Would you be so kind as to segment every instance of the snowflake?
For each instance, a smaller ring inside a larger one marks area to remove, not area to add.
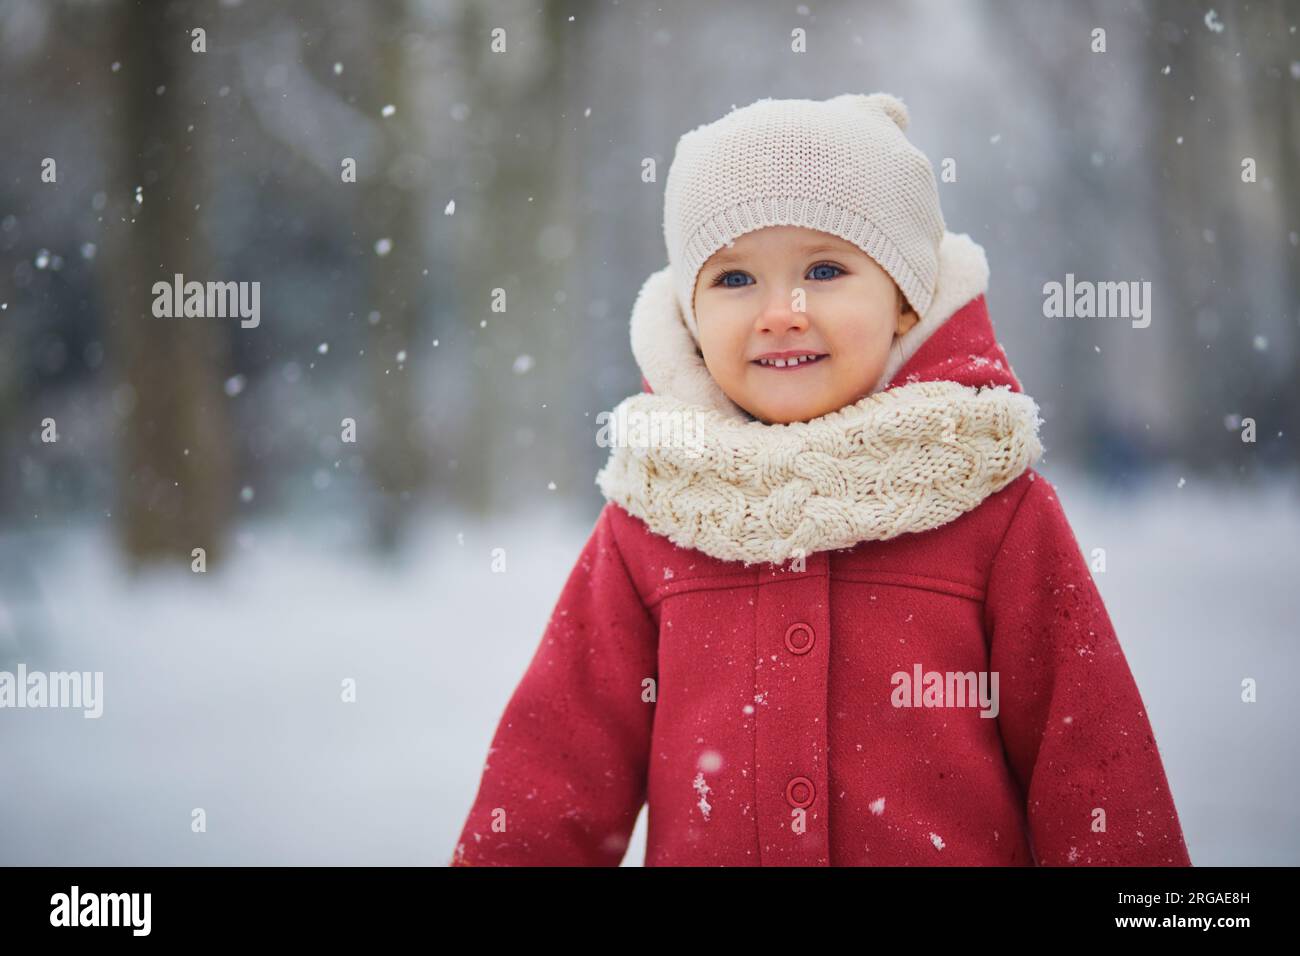
[[[706,822],[709,818],[709,814],[712,808],[707,799],[707,795],[712,792],[705,781],[703,772],[698,772],[693,782],[693,787],[700,797],[697,804]]]
[[[722,755],[718,752],[714,750],[707,750],[702,752],[697,762],[697,766],[700,770],[708,772],[716,772],[721,768],[723,761]]]

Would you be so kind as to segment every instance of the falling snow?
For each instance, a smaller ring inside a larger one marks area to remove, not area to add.
[[[25,223],[23,231],[19,235],[24,245],[13,247],[21,261],[18,263],[21,273],[28,276],[32,267],[42,273],[39,278],[40,292],[52,286],[58,286],[60,280],[80,279],[81,274],[89,274],[92,271],[77,263],[74,250],[79,250],[81,261],[96,260],[99,249],[94,242],[83,242],[85,234],[94,234],[102,244],[105,254],[101,259],[101,264],[113,265],[121,250],[118,241],[108,231],[89,233],[69,233],[64,235],[28,230]],[[303,354],[306,348],[310,348],[309,339],[306,340],[299,338],[296,343],[290,341],[279,354],[272,347],[263,352],[259,344],[256,364],[265,364],[271,369],[270,384],[275,389],[281,388],[284,384],[293,385],[303,380],[294,397],[300,396],[311,382],[302,365],[307,365],[309,357]],[[110,218],[117,219],[123,206],[127,207],[124,215],[121,216],[123,222],[138,222],[133,216],[138,216],[138,221],[148,226],[149,216],[136,212],[143,202],[143,186],[134,187],[134,202],[129,181],[112,189],[111,195],[102,192],[95,195],[90,207],[93,208],[98,215],[101,223],[109,222]],[[1279,331],[1280,325],[1267,326],[1267,331],[1272,335],[1272,350],[1270,354],[1270,342],[1266,336],[1253,334],[1243,330],[1230,344],[1233,356],[1244,353],[1248,342],[1257,353],[1268,353],[1265,357],[1257,359],[1250,366],[1261,371],[1265,363],[1278,366],[1284,364],[1283,360],[1288,357],[1292,343],[1284,331]],[[339,244],[352,253],[360,253],[357,257],[367,261],[361,264],[362,268],[392,272],[394,263],[375,264],[368,256],[364,256],[364,238],[373,239],[373,253],[378,257],[388,256],[394,250],[394,240],[386,237],[374,240],[376,231],[391,229],[391,224],[380,225],[374,232],[361,233],[362,238],[358,239],[358,233],[350,227],[343,232],[344,237]],[[251,407],[248,402],[261,399],[264,397],[261,391],[263,380],[257,378],[257,372],[250,372],[249,375],[234,374],[224,378],[225,370],[218,374],[217,381],[222,383],[225,396],[234,400],[248,390],[249,398],[237,403],[235,401],[230,404],[232,410],[240,410],[241,414],[256,415],[256,404]],[[168,100],[175,100],[184,91],[174,82],[171,91],[160,85],[152,89],[147,86],[149,74],[146,65],[139,62],[139,58],[133,54],[131,69],[125,72],[124,86],[133,84],[140,87],[142,92],[148,96],[166,96],[166,98],[151,105],[151,108],[168,107]],[[370,330],[361,327],[360,317],[366,315],[366,310],[370,304],[348,303],[333,314],[320,316],[319,327],[336,329],[346,324],[349,332],[355,332],[364,336]],[[709,750],[700,759],[699,771],[695,777],[693,784],[701,812],[705,820],[708,820],[713,807],[707,798],[714,792],[705,781],[705,772],[716,767],[704,766],[708,757],[709,762],[716,760],[720,765],[721,755]],[[1093,143],[1075,139],[1069,142],[1069,155],[1085,162],[1090,160],[1093,167],[1104,167],[1108,161],[1113,165],[1116,161],[1112,152],[1109,156],[1100,149],[1093,149]],[[1200,490],[1211,483],[1203,478],[1204,472],[1197,472],[1194,476],[1199,479],[1181,496],[1167,496],[1168,481],[1170,477],[1177,477],[1176,472],[1172,474],[1165,472],[1156,484],[1161,498],[1178,501],[1178,507],[1183,507],[1192,495],[1205,493]],[[458,351],[464,343],[457,332],[450,331],[450,328],[474,328],[473,319],[466,326],[449,326],[449,344],[440,355],[445,361],[429,363],[452,368],[466,359],[465,352]],[[8,303],[0,303],[0,312],[5,314],[5,321],[24,319],[29,308],[40,308],[42,305],[59,305],[62,300],[52,299],[45,303],[25,297],[21,292],[10,290],[16,296],[14,313],[8,311]],[[520,389],[526,392],[531,400],[531,395],[538,390],[545,396],[557,377],[563,377],[560,371],[546,364],[528,382],[521,382],[515,384],[528,387]],[[436,224],[436,190],[430,190],[434,192],[432,209],[423,213],[435,217],[434,227],[445,231],[455,230],[454,239],[465,238],[474,234],[464,231],[478,224],[477,204],[467,210],[467,218],[461,224]],[[347,108],[353,112],[360,108],[365,115],[361,117],[363,128],[372,122],[373,114],[368,111],[372,109],[374,100],[360,105],[350,98],[350,92],[343,88],[352,84],[331,84],[329,90],[322,87],[322,94],[339,97],[351,105]],[[406,261],[409,254],[411,261],[419,261],[422,258],[433,267],[436,262],[438,267],[443,265],[431,256],[422,256],[406,232],[397,233],[397,238],[404,242],[397,258],[399,261]],[[250,103],[259,91],[252,88],[261,86],[262,74],[266,70],[266,63],[262,62],[258,67],[258,83],[237,82],[235,99]],[[1281,60],[1270,60],[1267,64],[1255,63],[1255,71],[1269,70],[1274,82],[1281,80],[1284,83],[1289,63],[1283,57]],[[49,274],[60,269],[63,260],[49,249],[34,250],[35,242],[45,241],[55,249],[64,251],[72,262],[68,270],[79,274],[65,277]],[[1225,35],[1226,25],[1214,8],[1203,13],[1204,25],[1211,34]],[[335,357],[330,366],[347,366],[344,359],[354,353],[356,343],[345,336],[335,350]],[[524,375],[537,368],[537,363],[531,354],[516,355],[511,368],[516,375]],[[151,176],[151,189],[161,189],[161,192],[151,195],[151,208],[160,208],[171,202],[173,198],[165,187]],[[1294,247],[1300,245],[1300,233],[1293,231],[1288,234],[1284,224],[1281,230],[1273,232],[1276,244],[1283,247],[1289,241],[1294,251]],[[321,467],[312,475],[311,482],[319,491],[329,487],[331,480],[337,483],[338,477],[332,478],[330,472]],[[457,123],[464,123],[471,115],[470,105],[456,102],[449,108],[449,115]],[[379,335],[365,341],[373,355],[377,351],[388,351],[391,356],[396,345],[391,340],[381,343]],[[238,490],[239,500],[248,503],[254,499],[254,489],[250,484],[241,486],[238,481],[233,484]],[[231,86],[217,86],[206,87],[203,90],[205,104],[209,101],[206,99],[214,94],[223,97],[231,93]],[[1149,83],[1153,81],[1148,72],[1158,60],[1149,60],[1135,64],[1143,80]],[[869,803],[870,812],[877,817],[882,816],[885,808],[885,798],[881,795]],[[751,716],[755,714],[755,704],[767,704],[762,694],[754,695],[753,702],[742,706],[743,715]],[[1203,136],[1199,138],[1196,150],[1183,151],[1177,154],[1189,165],[1196,157],[1202,143],[1208,138]],[[268,509],[272,503],[279,499],[278,489],[264,487],[262,499]],[[1225,427],[1232,431],[1240,428],[1241,413],[1223,416]],[[1243,403],[1245,413],[1260,416],[1260,420],[1265,421],[1262,413],[1268,410],[1258,405]],[[1289,64],[1289,74],[1294,81],[1300,81],[1300,60],[1293,60]],[[367,74],[370,64],[360,61],[354,62],[354,76],[363,77]],[[602,115],[602,131],[605,125],[614,122],[619,111],[609,110]],[[758,662],[770,671],[780,671],[781,668],[788,666],[788,662],[773,664],[764,659]],[[396,106],[391,103],[383,105],[380,113],[386,119],[395,116]],[[904,629],[912,641],[916,642],[923,631],[925,622],[918,626],[918,629]],[[982,356],[971,356],[971,362],[978,369],[990,364],[989,359]],[[1204,243],[1212,245],[1216,242],[1214,230],[1204,229],[1202,235]],[[496,363],[504,364],[502,360],[508,359],[509,351],[502,351],[494,354],[491,359],[495,368]],[[928,834],[936,849],[942,850],[945,847],[944,841],[934,832]],[[451,217],[455,212],[455,200],[446,201],[443,215]],[[1225,245],[1227,244],[1228,237],[1234,234],[1229,223],[1221,222],[1216,224],[1225,232]],[[619,296],[626,292],[622,284],[626,276],[618,275],[617,282],[611,281],[611,287],[617,286]],[[343,75],[344,65],[340,61],[332,62],[333,75],[337,77]],[[891,811],[891,819],[898,819],[905,812],[904,804],[896,804],[895,810]],[[330,352],[330,343],[321,341],[315,350],[322,356]],[[321,61],[312,71],[326,72],[329,63],[327,56],[321,57]],[[399,339],[399,341],[411,340],[416,351],[415,370],[422,352],[417,339]],[[109,70],[114,75],[123,72],[123,62],[113,61]],[[670,582],[676,576],[673,568],[663,567],[663,579]],[[1160,138],[1159,149],[1166,155],[1169,153],[1167,137],[1156,134]],[[396,352],[396,361],[400,365],[407,361],[408,353],[405,349]],[[380,313],[378,311],[371,311],[367,321],[376,326],[380,321]],[[1013,138],[1017,139],[1017,146],[1025,139],[1022,128],[1013,129]],[[667,42],[669,35],[666,30],[661,30],[656,36],[655,43]],[[407,98],[407,94],[395,91],[390,94],[395,98],[403,98],[408,102],[415,102],[421,104],[421,100],[412,100]],[[811,14],[807,6],[796,6],[795,11],[800,16],[809,16]],[[1158,72],[1164,77],[1170,77],[1173,68],[1167,63]],[[1237,62],[1247,64],[1250,51],[1244,48],[1238,54],[1242,59]],[[998,145],[1003,134],[996,133],[988,137],[988,143]],[[1202,100],[1211,99],[1206,95],[1212,91],[1205,83],[1200,91]],[[773,710],[779,713],[783,698],[778,694],[778,698],[774,698]],[[915,839],[915,832],[925,832],[918,829],[927,822],[936,822],[944,826],[943,821],[926,821],[913,828],[912,839]],[[1054,381],[1048,369],[1038,373],[1045,381]],[[1079,854],[1075,847],[1069,849],[1069,860],[1075,862]],[[1180,114],[1178,120],[1171,120],[1171,122],[1188,121],[1189,128],[1193,128],[1195,134],[1197,127],[1190,127],[1190,117]],[[398,304],[390,303],[390,316],[400,314]],[[1090,371],[1105,365],[1094,360],[1087,363]],[[245,149],[247,138],[235,142],[235,150]],[[92,75],[104,67],[90,63],[88,69]],[[1182,490],[1188,482],[1184,477],[1177,478],[1177,487]],[[179,125],[173,124],[176,131],[185,129],[186,117],[182,117]],[[592,106],[583,109],[582,116],[589,118],[593,115]],[[557,484],[553,481],[546,483],[547,491],[557,491]],[[963,843],[963,850],[969,837],[965,832],[959,834],[959,841]],[[570,484],[565,490],[572,493],[572,488],[582,484],[581,481],[570,481]],[[492,148],[507,145],[505,142],[491,142],[484,144]],[[1084,655],[1091,652],[1085,647],[1076,647],[1077,654]],[[80,294],[76,287],[69,287],[65,294],[76,295]],[[734,701],[744,694],[731,696],[726,706],[734,706]],[[260,172],[257,169],[239,169],[240,174]],[[298,330],[295,334],[302,335],[301,329],[305,327],[301,322],[292,327]],[[1241,450],[1241,445],[1233,439],[1231,445],[1236,452]],[[101,353],[104,351],[100,344],[92,342],[91,346]],[[505,635],[509,630],[505,627],[494,628],[494,633],[498,631]],[[1062,718],[1062,723],[1068,725],[1072,723],[1070,715]],[[528,622],[510,622],[519,626],[522,632]],[[1215,44],[1214,38],[1201,38],[1203,43]],[[1181,102],[1186,90],[1177,91],[1177,99]],[[917,375],[909,375],[906,380],[909,382],[918,381]],[[936,117],[933,122],[937,127],[941,127],[941,117]],[[1098,345],[1091,346],[1096,355],[1102,353]],[[1178,136],[1176,141],[1180,146],[1184,144],[1184,136]],[[539,192],[539,201],[549,200],[551,197],[541,194]],[[531,486],[531,481],[527,482],[530,493],[535,492],[537,486]],[[911,624],[914,615],[907,614],[905,623]],[[476,183],[474,186],[476,196],[483,194],[479,192],[480,184]],[[751,652],[746,654],[746,666],[752,661]],[[85,199],[77,200],[83,204],[79,212],[85,213]],[[188,141],[181,137],[175,145],[183,145]],[[284,361],[290,354],[297,358],[297,361]],[[568,107],[570,117],[575,106],[571,102]],[[714,780],[728,790],[727,782]],[[143,167],[138,168],[136,174],[143,175],[145,171]],[[486,328],[486,321],[479,321],[479,328]],[[438,348],[439,339],[432,340],[433,347]],[[457,540],[463,546],[463,535],[457,535]],[[459,178],[454,180],[450,176],[444,182],[462,181]],[[1155,422],[1149,427],[1154,430],[1161,426]],[[445,327],[437,324],[431,326],[431,330]],[[1032,473],[1028,476],[1029,481],[1035,481],[1035,475]],[[384,129],[390,133],[394,127],[391,124]],[[468,363],[464,366],[472,371],[475,367]],[[1289,29],[1293,36],[1297,29],[1293,26]],[[618,131],[614,127],[608,131],[613,135]],[[250,182],[257,181],[253,176],[246,177]],[[1146,607],[1134,601],[1133,607]],[[329,378],[330,376],[317,376],[317,380]],[[731,801],[728,807],[729,814],[733,811]],[[147,144],[135,144],[138,150]],[[335,442],[334,436],[327,436],[330,442]],[[482,838],[479,834],[473,835],[476,841]],[[503,130],[512,131],[510,126],[503,126]],[[1194,237],[1197,234],[1194,227],[1190,234]],[[993,362],[1000,369],[1003,363]],[[377,605],[386,606],[385,602],[376,602]],[[276,434],[274,429],[267,432],[268,434]],[[479,106],[479,101],[475,100],[475,109]],[[877,597],[873,594],[870,600],[875,601]],[[855,38],[855,42],[861,43],[861,38]],[[1207,305],[1207,309],[1213,307],[1214,303]],[[1259,315],[1263,316],[1264,310],[1259,310]],[[284,91],[277,92],[275,95],[280,96]],[[354,312],[348,312],[348,307],[354,309]],[[779,660],[775,654],[771,660]],[[337,371],[343,372],[345,368],[338,368]],[[997,833],[994,831],[993,838],[997,839]],[[571,24],[575,17],[568,18]],[[1196,117],[1198,121],[1204,118],[1203,116]],[[476,121],[479,118],[477,113],[474,114]],[[334,467],[338,468],[338,462],[334,462]],[[1114,586],[1121,587],[1122,581]],[[311,337],[312,332],[308,331],[306,334]],[[271,397],[271,392],[268,391],[267,398]],[[682,621],[679,620],[679,634]],[[315,368],[315,363],[311,363],[310,367]],[[1239,37],[1234,36],[1234,44]],[[62,168],[59,171],[62,176],[64,172]],[[430,274],[426,268],[424,275]],[[313,324],[317,316],[312,316]],[[1224,436],[1217,437],[1222,442]],[[869,792],[859,796],[869,796]],[[553,599],[554,595],[549,596],[548,600]],[[1195,100],[1195,97],[1189,97],[1189,100]],[[671,620],[666,626],[672,626]],[[1230,50],[1224,55],[1231,55]],[[858,745],[859,752],[863,745]],[[188,128],[194,130],[193,124]],[[236,104],[225,104],[234,107]],[[340,149],[344,144],[339,142]],[[1266,183],[1265,190],[1270,188]],[[108,263],[103,263],[103,260],[109,260]],[[314,463],[307,468],[315,467]],[[674,784],[674,787],[679,787],[680,784]],[[673,36],[673,41],[676,40],[676,35]],[[533,197],[528,197],[531,203]],[[87,217],[93,220],[93,215]],[[185,454],[190,454],[187,448]],[[1243,627],[1242,630],[1245,631],[1249,629]],[[324,52],[317,48],[317,52]],[[1173,89],[1165,85],[1166,89]],[[248,351],[239,353],[243,355]],[[80,349],[80,343],[76,347]],[[732,796],[731,792],[726,795]]]
[[[705,820],[709,820],[709,815],[712,808],[707,799],[707,795],[712,792],[711,788],[706,784],[703,772],[697,772],[693,785],[695,792],[699,794],[699,800],[697,804]]]
[[[723,760],[721,753],[715,750],[705,750],[701,754],[697,762],[697,768],[703,772],[715,773],[722,768]]]

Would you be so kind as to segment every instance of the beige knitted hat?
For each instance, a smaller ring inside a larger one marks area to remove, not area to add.
[[[945,231],[934,175],[928,158],[903,135],[909,119],[904,103],[889,94],[844,94],[824,101],[765,98],[680,136],[665,187],[664,232],[676,296],[692,335],[699,341],[692,298],[699,269],[714,252],[749,231],[772,225],[802,226],[830,233],[862,248],[893,278],[917,313],[924,316],[934,294],[938,271],[938,250]]]

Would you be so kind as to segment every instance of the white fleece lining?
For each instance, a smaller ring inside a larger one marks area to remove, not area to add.
[[[709,372],[676,302],[670,270],[667,266],[647,277],[634,303],[630,323],[631,346],[635,360],[654,393],[709,408],[730,419],[749,422],[750,416],[727,397]],[[969,235],[945,232],[939,248],[939,272],[934,299],[921,320],[891,347],[885,369],[873,392],[880,392],[929,337],[970,300],[987,291],[989,268],[984,251]]]

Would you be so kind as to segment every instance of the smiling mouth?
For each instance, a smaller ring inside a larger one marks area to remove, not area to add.
[[[810,366],[830,357],[827,354],[797,356],[781,359],[782,358],[769,359],[765,358],[753,360],[751,363],[763,368],[782,371],[789,371]]]

